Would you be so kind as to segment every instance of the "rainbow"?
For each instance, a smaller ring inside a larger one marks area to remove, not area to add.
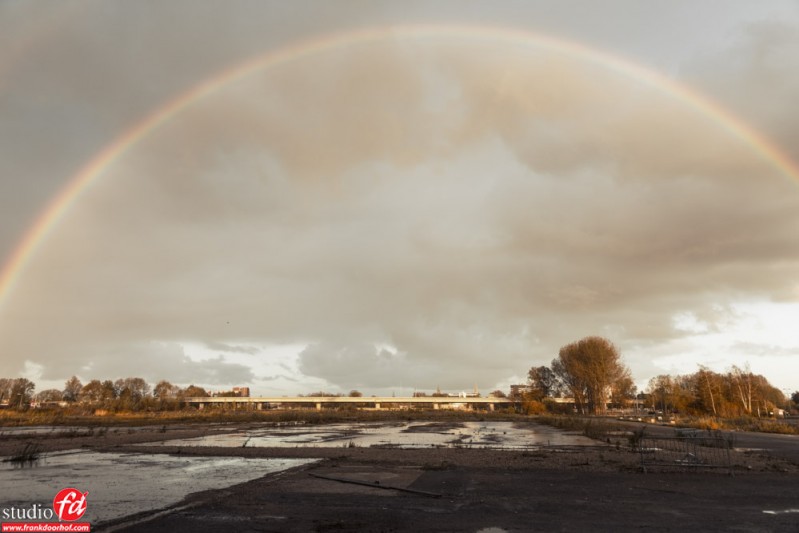
[[[601,66],[649,86],[679,100],[715,121],[750,146],[757,153],[787,176],[799,180],[799,167],[769,140],[715,102],[659,73],[624,58],[574,42],[522,30],[494,27],[466,25],[414,25],[381,27],[324,35],[257,56],[225,70],[195,86],[162,106],[114,140],[86,164],[53,199],[24,235],[0,273],[0,311],[7,299],[15,283],[36,251],[46,240],[48,234],[83,191],[102,175],[106,169],[142,139],[189,106],[229,84],[254,72],[301,59],[326,50],[394,38],[421,37],[452,37],[489,40],[495,42],[547,50]]]

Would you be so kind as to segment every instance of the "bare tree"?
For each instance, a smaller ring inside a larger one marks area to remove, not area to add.
[[[712,412],[715,417],[718,413],[716,397],[720,392],[717,377],[714,373],[704,366],[700,366],[700,369],[697,373],[697,381],[698,395],[701,402],[706,404],[705,400],[709,401]]]
[[[747,414],[752,414],[753,390],[754,384],[753,375],[747,364],[745,371],[734,365],[733,365],[729,373],[729,382],[734,385],[737,392],[737,396],[741,403],[744,410]]]

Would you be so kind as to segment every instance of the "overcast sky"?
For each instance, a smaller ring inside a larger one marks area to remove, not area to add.
[[[317,391],[409,394],[412,390],[491,390],[524,381],[529,367],[551,363],[560,346],[589,335],[603,335],[617,344],[639,387],[658,374],[694,373],[703,364],[719,372],[747,364],[783,390],[799,388],[799,180],[734,131],[736,120],[793,161],[799,161],[799,1],[410,2],[96,1],[0,1],[0,265],[8,266],[24,236],[83,167],[140,123],[189,90],[257,57],[372,28],[390,28],[367,39],[338,39],[277,64],[265,62],[184,107],[123,150],[69,206],[0,294],[0,376],[29,376],[42,390],[77,374],[83,381],[134,376],[219,389],[248,384],[256,394],[283,395]],[[687,93],[643,81],[633,65],[653,71],[686,88]],[[725,109],[733,119],[722,120],[684,96],[692,92]]]

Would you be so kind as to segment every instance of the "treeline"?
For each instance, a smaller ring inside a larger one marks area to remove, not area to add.
[[[727,373],[718,373],[702,367],[696,373],[685,375],[660,375],[650,380],[647,389],[647,404],[654,409],[669,413],[677,413],[693,415],[711,415],[724,418],[731,418],[741,416],[769,416],[781,409],[790,408],[789,401],[782,391],[770,384],[764,376],[752,373],[748,368],[744,369],[734,366]],[[799,403],[799,392],[794,392],[791,399],[795,405]]]
[[[83,405],[112,410],[141,410],[146,409],[163,410],[182,408],[184,399],[190,397],[206,397],[211,395],[204,388],[193,385],[183,388],[164,380],[159,381],[153,388],[142,378],[136,377],[123,378],[115,380],[92,380],[84,385],[75,375],[65,382],[63,389],[48,389],[35,393],[35,383],[25,378],[0,378],[0,405],[19,410],[57,404],[68,404]],[[215,394],[219,396],[235,396],[234,392],[228,391]]]
[[[563,346],[550,366],[532,367],[528,373],[528,385],[523,388],[512,388],[509,398],[525,402],[527,412],[557,411],[601,414],[611,407],[628,408],[634,400],[652,410],[690,415],[706,415],[727,418],[770,415],[783,408],[791,408],[788,398],[764,377],[734,366],[727,373],[718,373],[702,367],[696,373],[676,376],[660,375],[650,380],[646,391],[638,393],[631,377],[629,368],[624,364],[617,348],[606,338],[591,336]],[[20,410],[59,403],[113,410],[169,410],[183,407],[185,398],[212,396],[206,389],[193,385],[183,388],[164,380],[158,382],[152,389],[144,379],[136,377],[103,381],[94,379],[84,385],[75,375],[65,382],[63,390],[50,389],[35,393],[35,384],[26,378],[0,378],[0,406]],[[309,397],[338,396],[342,394],[320,391],[304,395]],[[240,396],[240,390],[213,393],[213,396]],[[791,396],[794,408],[799,407],[799,390]],[[353,390],[347,395],[353,397],[363,396],[361,391]],[[503,397],[504,393],[495,390],[489,395]],[[569,402],[558,401],[568,397]]]
[[[360,391],[356,390],[351,390],[348,394],[325,392],[327,391],[321,391],[313,392],[305,394],[298,394],[297,397],[346,397],[362,397],[363,395]]]
[[[790,400],[764,377],[734,366],[727,373],[718,373],[702,367],[696,373],[676,376],[662,375],[650,379],[646,391],[638,393],[616,347],[609,340],[599,337],[588,337],[562,347],[550,366],[533,367],[529,370],[527,390],[516,393],[517,398],[526,402],[528,412],[555,411],[565,412],[574,409],[581,413],[601,414],[608,408],[626,408],[635,400],[654,411],[702,416],[707,415],[725,418],[744,416],[769,416],[781,409],[789,409],[799,406],[799,391],[794,392]],[[565,397],[573,399],[574,408],[556,400]]]

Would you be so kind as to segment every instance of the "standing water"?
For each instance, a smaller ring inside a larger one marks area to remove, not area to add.
[[[595,445],[595,441],[583,436],[566,433],[548,426],[532,425],[518,426],[512,422],[404,422],[391,424],[383,423],[364,423],[330,424],[315,426],[266,427],[186,439],[169,440],[161,443],[166,446],[255,447],[336,447],[350,446],[357,447],[428,448],[433,447],[456,448],[475,448],[516,450],[535,449],[545,446]]]
[[[41,509],[51,509],[54,496],[63,488],[73,487],[82,492],[88,492],[86,514],[79,520],[94,525],[140,512],[162,509],[180,501],[188,494],[204,490],[222,488],[261,477],[265,475],[315,461],[314,459],[257,459],[234,457],[180,457],[164,455],[105,453],[83,451],[68,451],[49,454],[27,466],[16,466],[8,462],[0,463],[0,484],[3,509],[30,509],[37,503]]]

